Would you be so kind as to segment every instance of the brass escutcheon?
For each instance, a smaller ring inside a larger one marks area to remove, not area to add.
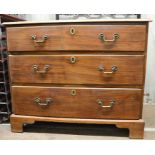
[[[76,95],[76,90],[74,89],[72,90],[71,91],[71,95],[74,96]]]
[[[70,57],[70,63],[72,63],[72,64],[76,63],[76,58],[77,57],[74,56]]]
[[[76,31],[75,28],[71,27],[69,31],[71,35],[74,35]]]

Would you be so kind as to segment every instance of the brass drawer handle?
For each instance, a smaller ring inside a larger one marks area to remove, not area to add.
[[[69,30],[70,34],[73,35],[77,32],[76,31],[75,28],[71,27]]]
[[[74,64],[75,62],[76,64],[76,60],[77,60],[75,56],[71,56],[73,57],[70,57],[70,63]]]
[[[114,33],[111,40],[106,39],[106,36],[102,33],[99,34],[99,39],[104,42],[114,42],[118,39],[120,38],[119,34],[115,33],[115,35]]]
[[[111,75],[117,72],[118,71],[118,67],[117,66],[113,66],[111,67],[111,71],[107,72],[104,71],[105,69],[103,65],[102,65],[98,67],[98,71],[99,71],[105,74],[106,75]]]
[[[101,99],[97,99],[97,101],[98,105],[102,107],[102,108],[106,108],[111,109],[115,103],[115,100],[111,100],[109,103],[109,105],[105,106],[104,103],[105,102]]]
[[[43,43],[48,39],[48,35],[43,35],[42,39],[38,40],[37,41],[37,36],[36,35],[32,35],[31,37],[34,42],[37,43]]]
[[[46,74],[48,71],[50,66],[48,65],[44,65],[44,68],[41,72],[39,69],[39,65],[33,65],[32,68],[34,72],[41,74]]]
[[[41,102],[41,98],[38,97],[37,96],[34,100],[35,103],[41,106],[47,106],[53,102],[53,99],[51,98],[47,98],[45,99],[45,103],[43,102]]]

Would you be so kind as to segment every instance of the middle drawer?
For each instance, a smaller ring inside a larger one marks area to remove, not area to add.
[[[9,64],[11,80],[12,83],[40,83],[63,84],[128,84],[139,85],[143,84],[144,62],[144,56],[142,55],[102,55],[45,55],[47,56],[41,55],[22,55],[18,56],[14,55],[9,55]]]

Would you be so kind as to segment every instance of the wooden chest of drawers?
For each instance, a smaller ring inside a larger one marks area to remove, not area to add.
[[[114,124],[120,128],[129,128],[129,138],[143,138],[144,128],[144,122],[142,118],[143,93],[144,89],[146,56],[147,46],[148,24],[148,20],[98,20],[94,21],[61,21],[38,23],[19,22],[13,23],[5,23],[7,30],[7,42],[9,54],[9,67],[11,86],[13,113],[11,117],[12,132],[23,132],[23,124],[33,123],[39,121],[97,124]]]

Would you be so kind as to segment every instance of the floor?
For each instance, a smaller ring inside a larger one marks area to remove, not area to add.
[[[128,130],[126,129],[119,129],[112,125],[85,125],[73,124],[53,123],[43,123],[39,122],[32,125],[26,125],[24,128],[24,132],[22,133],[12,133],[10,130],[10,124],[0,124],[0,139],[7,140],[19,139],[22,140],[34,140],[32,139],[39,140],[128,140]],[[143,117],[145,121],[145,130],[144,139],[154,139],[155,141],[155,105],[145,105],[144,108],[143,113]]]

